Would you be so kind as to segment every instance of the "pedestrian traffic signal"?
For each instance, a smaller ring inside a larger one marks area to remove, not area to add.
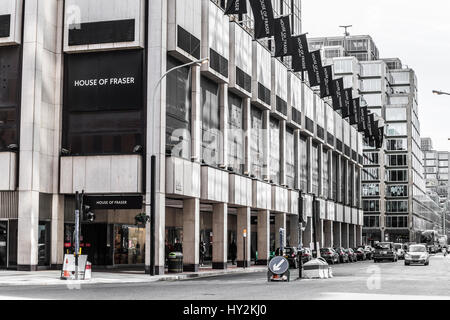
[[[88,205],[84,205],[83,203],[82,209],[82,213],[83,221],[87,222],[91,222],[95,221],[95,213],[91,211],[91,207]]]

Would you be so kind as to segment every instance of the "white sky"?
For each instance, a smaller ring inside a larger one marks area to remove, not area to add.
[[[450,96],[437,96],[432,94],[433,89],[445,91],[450,93],[450,0],[444,0],[370,0],[302,0],[302,32],[308,32],[310,37],[333,36],[343,35],[343,30],[338,25],[353,25],[349,33],[353,35],[371,35],[378,48],[381,58],[399,57],[403,64],[415,70],[418,79],[419,101],[419,119],[421,123],[421,137],[431,137],[433,141],[433,147],[440,151],[450,151]]]

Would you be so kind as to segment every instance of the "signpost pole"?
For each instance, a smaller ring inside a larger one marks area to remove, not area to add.
[[[247,229],[244,229],[243,234],[243,267],[245,270],[247,261],[246,256],[246,243],[247,233]]]
[[[80,215],[80,198],[78,190],[76,193],[75,214],[75,232],[74,230],[75,236],[74,235],[75,241],[75,280],[78,280],[78,264],[79,256],[80,240],[79,235]]]
[[[151,178],[150,203],[150,232],[150,275],[153,276],[155,275],[155,216],[156,212],[155,207],[155,195],[156,189],[155,191],[156,181],[156,156],[153,155],[151,158]]]
[[[315,195],[313,197],[312,215],[313,215],[312,219],[313,223],[312,225],[313,229],[313,237],[315,254],[315,258],[318,258],[319,254],[318,256],[317,239],[316,231],[317,215],[317,203],[317,199]]]

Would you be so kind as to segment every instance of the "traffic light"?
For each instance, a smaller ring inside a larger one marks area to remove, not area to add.
[[[87,205],[83,205],[83,209],[82,207],[83,213],[83,221],[90,222],[96,221],[95,220],[95,213],[94,213],[90,210],[90,206]]]

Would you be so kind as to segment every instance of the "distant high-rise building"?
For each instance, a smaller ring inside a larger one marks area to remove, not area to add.
[[[365,144],[364,151],[364,168],[362,174],[362,189],[364,216],[363,236],[366,242],[381,241],[406,242],[411,241],[420,241],[420,233],[434,227],[439,219],[439,207],[426,195],[420,146],[420,127],[417,97],[417,80],[414,70],[403,66],[401,60],[397,58],[381,59],[376,45],[369,35],[358,36],[309,38],[310,50],[321,50],[325,65],[332,64],[335,78],[343,77],[345,88],[354,87],[354,96],[361,96],[363,101],[385,126],[386,139],[383,148],[378,150]]]

